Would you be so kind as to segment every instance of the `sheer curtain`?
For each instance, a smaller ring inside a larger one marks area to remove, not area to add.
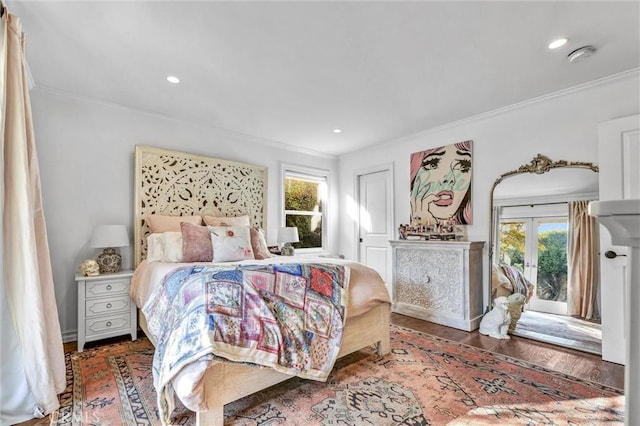
[[[0,141],[2,157],[2,179],[0,190],[2,201],[2,231],[0,235],[2,248],[2,319],[2,355],[6,354],[6,347],[13,345],[12,357],[2,359],[2,423],[16,422],[48,414],[60,407],[57,394],[63,391],[66,385],[64,356],[60,326],[58,318],[42,202],[38,163],[36,154],[24,54],[24,39],[19,18],[11,14],[4,8],[2,14],[0,72],[0,101],[3,109],[0,118]]]
[[[568,314],[580,316],[585,319],[599,319],[598,302],[598,266],[597,247],[598,243],[597,224],[596,219],[588,214],[588,200],[569,202],[569,234],[568,239],[569,265],[568,300]]]

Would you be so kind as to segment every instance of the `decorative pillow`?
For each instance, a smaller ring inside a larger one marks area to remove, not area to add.
[[[181,262],[183,257],[182,250],[182,232],[165,232],[161,233],[150,234],[147,238],[147,255],[146,259],[149,261],[174,262]]]
[[[202,217],[198,215],[188,216],[178,216],[156,215],[151,215],[147,217],[147,224],[151,233],[177,232],[181,232],[180,223],[185,222],[191,223],[197,225],[202,225]]]
[[[250,259],[254,259],[254,254],[251,248],[249,227],[226,227],[210,226],[208,228],[211,234],[213,249],[213,261],[218,262],[237,261]]]
[[[213,258],[213,252],[211,235],[207,226],[196,225],[186,222],[181,222],[182,242],[182,262],[211,262]]]
[[[243,216],[231,217],[224,217],[206,216],[205,215],[203,219],[206,225],[211,226],[221,226],[246,227],[250,227],[250,220],[248,214]]]
[[[261,228],[255,227],[250,227],[250,238],[251,244],[255,259],[263,259],[273,257],[273,255],[269,252],[265,237],[264,232]]]

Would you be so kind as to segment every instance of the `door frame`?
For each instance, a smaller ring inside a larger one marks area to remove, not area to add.
[[[628,268],[627,257],[618,257],[614,259],[606,259],[603,254],[606,250],[612,250],[618,253],[627,254],[628,248],[624,246],[619,246],[612,243],[609,231],[603,225],[599,225],[600,233],[600,273],[601,279],[608,269],[607,264],[620,268],[622,272],[623,282],[618,285],[618,291],[601,291],[602,347],[602,356],[604,360],[626,365],[625,377],[630,369],[636,369],[631,373],[633,378],[640,374],[637,364],[629,366],[630,361],[627,357],[631,346],[630,340],[632,336],[629,327],[630,308],[629,304],[629,285],[637,283],[629,283],[626,268]],[[632,165],[627,162],[631,159],[624,156],[622,144],[624,134],[636,134],[640,128],[640,115],[636,114],[631,116],[609,120],[598,124],[598,139],[599,161],[605,172],[599,174],[600,196],[601,201],[630,198],[629,189],[624,187],[624,168]],[[640,339],[637,330],[633,330],[633,339]]]
[[[387,172],[390,180],[390,186],[391,190],[389,196],[388,203],[390,203],[390,214],[388,220],[388,228],[390,231],[389,240],[395,237],[394,229],[395,225],[395,198],[394,163],[390,162],[354,170],[354,197],[355,203],[358,209],[358,212],[354,221],[354,237],[356,260],[361,261],[360,230],[360,181],[360,177],[368,174],[380,172]],[[387,284],[391,286],[391,278],[390,274],[391,268],[391,256],[388,256],[387,272],[388,277],[382,277]],[[390,245],[386,250],[391,250]]]

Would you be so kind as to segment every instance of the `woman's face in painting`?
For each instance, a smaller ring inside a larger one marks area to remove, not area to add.
[[[413,216],[421,218],[421,222],[433,222],[427,219],[433,216],[439,223],[454,217],[461,204],[470,185],[471,177],[471,153],[460,149],[453,145],[448,145],[432,152],[424,157],[415,178],[412,192]]]

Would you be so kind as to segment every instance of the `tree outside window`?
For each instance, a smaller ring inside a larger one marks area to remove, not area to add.
[[[285,172],[284,185],[284,199],[285,227],[294,226],[298,228],[299,242],[293,244],[296,249],[305,248],[312,248],[319,249],[324,248],[324,215],[326,199],[326,178],[289,173]]]
[[[525,237],[524,222],[500,222],[500,235],[499,254],[498,258],[500,264],[505,264],[516,267],[522,272],[524,272]]]
[[[552,219],[542,220],[535,236],[537,243],[536,297],[542,300],[546,300],[566,302],[567,298],[567,241],[568,235],[566,218],[558,220]],[[526,243],[526,226],[523,220],[515,221],[501,221],[500,226],[500,240],[498,258],[499,264],[506,264],[518,268],[521,272],[525,273]]]

